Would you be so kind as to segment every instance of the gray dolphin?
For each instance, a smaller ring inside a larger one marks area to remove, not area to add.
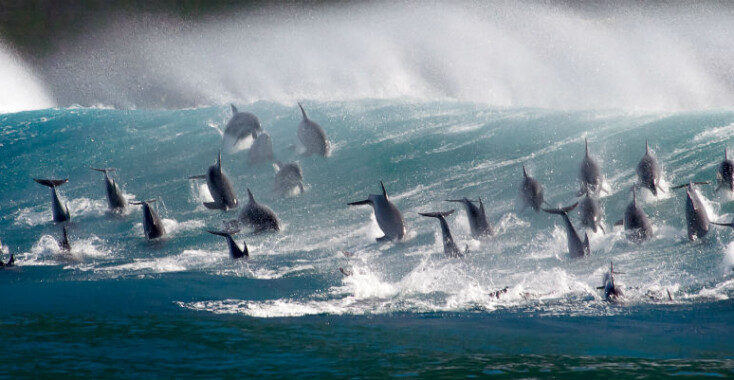
[[[585,232],[585,238],[582,242],[579,236],[569,218],[567,213],[573,210],[578,205],[578,201],[572,205],[564,208],[554,209],[543,209],[543,211],[553,214],[562,215],[565,225],[567,236],[568,249],[572,258],[578,258],[588,256],[591,254],[588,235]]]
[[[301,192],[304,192],[303,177],[303,172],[301,166],[296,162],[284,164],[279,161],[275,163],[279,170],[276,174],[274,182],[274,190],[281,194],[285,194],[295,188],[299,188]]]
[[[723,161],[719,164],[717,172],[717,187],[715,191],[717,192],[723,187],[730,190],[730,191],[734,192],[734,162],[728,158],[728,152],[725,147],[725,156]]]
[[[257,203],[249,188],[247,189],[249,200],[240,213],[238,219],[239,223],[253,227],[255,233],[258,233],[270,231],[280,231],[280,222],[273,210],[264,205]]]
[[[533,208],[536,212],[539,212],[544,201],[543,189],[540,183],[532,177],[528,175],[525,167],[523,163],[522,167],[523,171],[523,180],[520,195],[523,202],[522,212],[529,206]]]
[[[323,156],[327,156],[330,154],[331,144],[325,132],[321,126],[309,119],[301,103],[298,104],[302,112],[302,120],[298,127],[298,135],[299,139],[306,149],[305,155],[317,154]]]
[[[652,226],[646,214],[638,204],[636,196],[636,188],[634,185],[632,189],[633,196],[632,200],[625,210],[624,218],[615,224],[623,224],[627,237],[630,241],[640,243],[653,237],[653,231]]]
[[[264,132],[257,137],[250,148],[248,152],[248,165],[255,165],[262,162],[272,161],[274,158],[272,143],[272,140],[269,134]]]
[[[250,136],[254,139],[256,138],[258,133],[262,131],[261,123],[260,122],[256,115],[248,112],[239,112],[237,108],[233,105],[231,105],[233,115],[225,127],[224,135],[233,139],[235,143],[244,138]]]
[[[694,240],[702,238],[708,233],[710,226],[709,218],[703,203],[693,187],[695,185],[708,184],[708,182],[689,182],[688,184],[672,187],[675,189],[686,187],[686,193],[687,197],[686,202],[686,210],[687,232],[689,240]]]
[[[238,201],[237,196],[229,179],[222,171],[221,156],[220,151],[216,164],[212,165],[208,168],[207,174],[189,177],[189,179],[206,179],[208,189],[213,199],[213,202],[203,202],[204,206],[210,209],[219,209],[225,211],[238,207]]]
[[[480,197],[478,200],[479,207],[475,206],[473,201],[466,198],[456,200],[445,200],[448,202],[462,203],[464,205],[471,229],[472,236],[475,238],[480,238],[486,236],[491,236],[495,234],[487,219],[483,203]]]
[[[598,199],[591,197],[588,192],[587,192],[581,200],[579,204],[579,212],[582,225],[591,229],[596,233],[600,228],[604,233],[602,210]]]
[[[62,185],[68,182],[68,178],[63,180],[43,179],[38,179],[34,178],[34,181],[42,185],[47,186],[51,188],[52,196],[52,206],[53,220],[56,222],[64,222],[70,220],[70,216],[67,205],[62,205],[57,191],[57,187]]]
[[[122,192],[114,180],[109,177],[108,173],[116,169],[110,168],[90,168],[96,171],[103,172],[105,175],[106,192],[109,208],[114,212],[120,212],[125,210],[127,206],[127,201],[124,197]]]
[[[453,214],[454,210],[452,210],[444,212],[418,213],[423,216],[435,218],[439,219],[440,224],[442,232],[444,252],[447,256],[454,258],[459,258],[464,257],[468,250],[468,245],[463,253],[455,243],[448,225],[445,219],[446,216]]]
[[[71,246],[68,238],[68,234],[66,226],[62,226],[62,237],[58,241],[59,248],[64,251],[71,251]]]
[[[376,239],[377,241],[400,240],[405,236],[406,230],[405,223],[402,215],[398,208],[391,202],[385,189],[384,185],[381,180],[382,195],[370,194],[366,200],[348,203],[348,205],[372,205],[378,225],[385,235]]]
[[[657,196],[657,191],[659,190],[663,191],[659,184],[660,180],[660,169],[656,159],[650,154],[648,142],[646,139],[646,152],[638,164],[636,171],[638,176],[640,186],[650,190],[653,195]]]
[[[623,294],[622,289],[615,285],[614,278],[614,274],[624,274],[621,272],[615,272],[614,270],[613,263],[610,263],[610,270],[604,274],[603,281],[604,285],[596,289],[604,290],[605,298],[607,301],[614,302],[618,302],[622,300]]]
[[[149,204],[158,201],[154,199],[140,202],[131,201],[130,204],[135,205],[143,205],[143,227],[146,238],[150,240],[162,237],[166,235],[166,230],[160,218],[153,208],[151,208]]]
[[[249,257],[249,253],[247,245],[245,241],[243,241],[243,249],[240,249],[232,237],[230,233],[221,231],[215,231],[209,230],[206,232],[216,235],[221,236],[226,238],[229,248],[230,256],[234,259],[244,258],[246,261]]]
[[[579,196],[588,192],[596,194],[603,190],[602,185],[603,180],[600,168],[596,161],[589,155],[588,142],[585,138],[585,155],[580,166],[579,175],[579,179],[581,184],[581,188],[577,194]]]

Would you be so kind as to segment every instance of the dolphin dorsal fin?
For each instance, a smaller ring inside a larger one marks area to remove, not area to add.
[[[238,110],[234,104],[231,104],[231,109],[233,113],[233,115],[238,113]]]
[[[308,120],[308,117],[301,103],[299,102],[297,103],[302,113],[302,115],[304,120]]]
[[[526,177],[527,179],[528,175],[524,164],[522,164],[523,173],[524,177]]]
[[[218,166],[218,168],[220,175],[222,171],[221,156],[221,151],[219,151],[218,158],[218,162],[217,160]]]
[[[649,154],[649,147],[648,140],[646,137],[646,154]]]
[[[256,202],[252,193],[248,187],[247,189],[249,200],[250,202],[255,203],[256,203]]]
[[[636,191],[636,187],[634,185],[632,189],[633,197],[633,204],[636,205],[637,203]]]
[[[480,205],[480,211],[482,215],[486,217],[486,215],[483,203],[480,196],[479,198],[478,196],[478,200]]]
[[[382,188],[383,196],[386,198],[384,199],[388,199],[388,195],[384,186],[383,182],[381,180],[380,183]]]
[[[588,141],[585,137],[585,154],[587,158],[589,156]]]

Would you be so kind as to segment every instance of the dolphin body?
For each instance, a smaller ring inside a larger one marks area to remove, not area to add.
[[[254,233],[259,233],[271,231],[280,231],[280,222],[273,210],[266,206],[258,203],[255,199],[249,188],[247,190],[249,200],[240,213],[238,218],[238,222],[254,228]]]
[[[323,156],[329,156],[331,149],[331,144],[325,132],[321,126],[309,119],[302,105],[298,103],[302,113],[302,119],[298,127],[298,135],[299,139],[306,149],[305,155],[317,154]]]
[[[588,235],[586,233],[584,241],[581,240],[569,218],[567,213],[573,210],[579,203],[577,202],[572,205],[564,208],[556,209],[543,209],[543,211],[553,214],[561,215],[565,223],[567,238],[568,249],[572,258],[579,258],[591,255]]]
[[[452,235],[448,225],[445,219],[445,217],[450,215],[454,213],[453,208],[452,210],[445,212],[419,213],[420,215],[428,217],[436,218],[439,220],[442,232],[444,251],[447,257],[455,258],[459,258],[464,257],[466,252],[468,252],[468,245],[464,252],[461,251],[455,243]]]
[[[145,235],[148,240],[151,240],[162,237],[166,235],[165,227],[155,210],[150,207],[150,203],[157,201],[154,199],[152,200],[137,202],[131,201],[130,203],[134,205],[143,205],[143,226]]]
[[[579,175],[579,179],[581,184],[581,188],[577,195],[581,195],[590,192],[596,194],[603,190],[602,185],[603,180],[600,168],[596,161],[589,155],[588,142],[585,138],[585,155],[580,166]]]
[[[717,172],[717,187],[715,191],[718,192],[721,188],[725,188],[733,192],[734,192],[734,161],[728,158],[728,152],[725,147],[725,156],[723,161],[719,164]]]
[[[622,300],[623,294],[621,287],[616,286],[614,280],[614,274],[623,274],[620,272],[615,272],[614,270],[613,263],[610,263],[610,270],[604,274],[603,281],[603,286],[596,288],[605,290],[604,291],[606,301],[614,302],[618,302]]]
[[[600,229],[604,232],[602,210],[598,200],[590,196],[588,192],[587,192],[580,202],[579,205],[579,211],[581,218],[581,224],[586,227],[591,228],[596,233]]]
[[[233,259],[237,259],[244,258],[246,261],[249,257],[249,253],[247,245],[245,241],[243,241],[243,249],[240,249],[232,237],[230,233],[221,231],[216,231],[208,230],[209,233],[220,236],[225,237],[227,241],[229,248],[230,255]]]
[[[63,180],[43,179],[38,179],[34,178],[34,181],[42,185],[50,187],[52,192],[52,208],[53,218],[54,222],[64,222],[70,220],[70,216],[67,205],[62,205],[57,191],[57,187],[62,185],[68,182],[68,178]]]
[[[629,205],[627,206],[622,223],[627,233],[627,238],[631,241],[640,243],[653,237],[653,231],[652,226],[646,214],[638,204],[637,201],[635,188],[633,186],[633,198]]]
[[[473,201],[466,198],[456,200],[447,200],[447,202],[451,202],[460,203],[464,205],[469,222],[472,235],[474,238],[478,238],[495,235],[491,226],[487,220],[487,218],[483,203],[480,197],[478,200],[479,207],[476,206]]]
[[[234,140],[235,143],[247,137],[251,136],[254,140],[262,130],[261,124],[258,118],[254,114],[247,112],[239,112],[237,108],[233,105],[231,105],[233,115],[225,127],[224,135]]]
[[[663,191],[659,184],[661,176],[660,173],[660,169],[656,159],[650,153],[648,143],[646,139],[646,152],[638,164],[636,171],[638,176],[640,186],[651,191],[653,195],[657,196],[659,190]]]
[[[238,201],[237,196],[229,179],[222,171],[221,156],[220,151],[216,164],[212,165],[208,168],[207,174],[203,175],[189,177],[189,179],[206,179],[208,189],[214,201],[212,202],[204,202],[203,205],[209,209],[219,209],[225,211],[238,207]]]
[[[686,196],[687,194],[686,206],[687,233],[689,240],[695,240],[703,238],[709,231],[710,227],[709,217],[702,201],[695,190],[693,186],[697,184],[708,184],[708,182],[690,182],[685,185],[675,186],[674,189],[686,187]]]
[[[276,161],[276,166],[278,167],[278,171],[276,174],[274,182],[274,190],[282,195],[287,193],[294,188],[298,188],[302,192],[304,192],[303,177],[303,172],[301,166],[296,162],[285,164]]]
[[[96,171],[103,172],[105,176],[106,194],[110,210],[114,212],[120,212],[124,211],[127,207],[127,201],[124,197],[122,192],[116,183],[115,180],[110,178],[108,173],[116,169],[110,168],[90,168]]]
[[[376,239],[378,242],[393,240],[400,240],[404,238],[406,231],[405,223],[402,215],[398,208],[391,202],[385,189],[384,185],[381,180],[382,194],[370,194],[366,200],[348,203],[348,205],[372,205],[378,225],[385,235]]]
[[[544,201],[543,189],[540,183],[532,177],[529,176],[524,165],[522,165],[523,171],[523,180],[520,192],[520,195],[523,202],[523,206],[521,212],[525,210],[529,206],[533,208],[536,212],[539,212]]]
[[[250,148],[248,152],[248,161],[247,159],[249,165],[255,165],[263,162],[272,161],[274,158],[272,143],[272,140],[269,134],[264,132],[257,137]]]
[[[67,252],[71,251],[71,246],[68,238],[68,234],[66,226],[63,226],[62,231],[62,235],[61,239],[58,240],[58,244],[60,249]]]

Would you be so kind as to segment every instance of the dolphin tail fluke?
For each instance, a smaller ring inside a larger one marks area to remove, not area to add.
[[[231,108],[233,115],[238,113],[238,110],[234,104],[231,104]]]
[[[434,212],[424,213],[420,213],[418,214],[424,216],[429,217],[440,218],[448,216],[454,213],[455,210],[451,210],[443,212]]]
[[[297,103],[302,113],[302,116],[305,121],[306,119],[307,121],[308,117],[301,103],[299,102]]]
[[[245,258],[245,259],[249,258],[249,250],[245,240],[243,240],[243,247],[241,251],[239,252],[234,253],[232,256],[233,259]]]
[[[68,182],[68,178],[60,180],[48,179],[41,179],[33,178],[35,179],[33,180],[42,185],[50,187],[57,187],[62,185]]]
[[[207,230],[208,233],[224,237],[231,237],[231,233],[226,231]]]
[[[359,201],[349,203],[347,204],[351,206],[358,205],[371,205],[372,203],[368,198],[367,200]]]
[[[148,203],[153,203],[157,201],[157,199],[149,199],[151,200],[139,201],[130,201],[130,204],[137,205],[142,205]]]
[[[206,179],[206,175],[196,175],[194,176],[189,176],[188,179]]]
[[[543,208],[543,211],[553,214],[563,215],[571,211],[576,208],[579,202],[577,202],[573,204],[572,205],[561,208],[553,209],[549,209]]]

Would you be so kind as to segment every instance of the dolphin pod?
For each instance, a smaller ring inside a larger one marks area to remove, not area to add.
[[[34,182],[35,181],[40,184],[51,188],[52,196],[52,210],[53,218],[54,222],[64,222],[70,220],[70,216],[67,205],[61,203],[58,193],[57,188],[58,187],[68,182],[68,178],[62,180],[44,179],[40,179],[34,178]]]
[[[217,163],[209,167],[205,175],[192,176],[188,179],[205,179],[210,193],[214,202],[204,202],[203,205],[209,209],[219,209],[224,211],[238,207],[238,200],[232,185],[228,177],[222,172],[221,151],[218,156]]]
[[[366,200],[348,203],[348,205],[372,205],[378,225],[385,235],[376,239],[378,241],[400,240],[404,238],[406,231],[405,223],[402,214],[396,206],[390,201],[386,190],[382,181],[380,181],[382,189],[382,194],[370,194]]]
[[[116,169],[110,168],[90,168],[93,170],[101,172],[105,175],[106,194],[110,210],[114,212],[119,212],[124,211],[127,207],[127,201],[124,197],[122,192],[116,183],[115,180],[110,178],[108,173]]]

